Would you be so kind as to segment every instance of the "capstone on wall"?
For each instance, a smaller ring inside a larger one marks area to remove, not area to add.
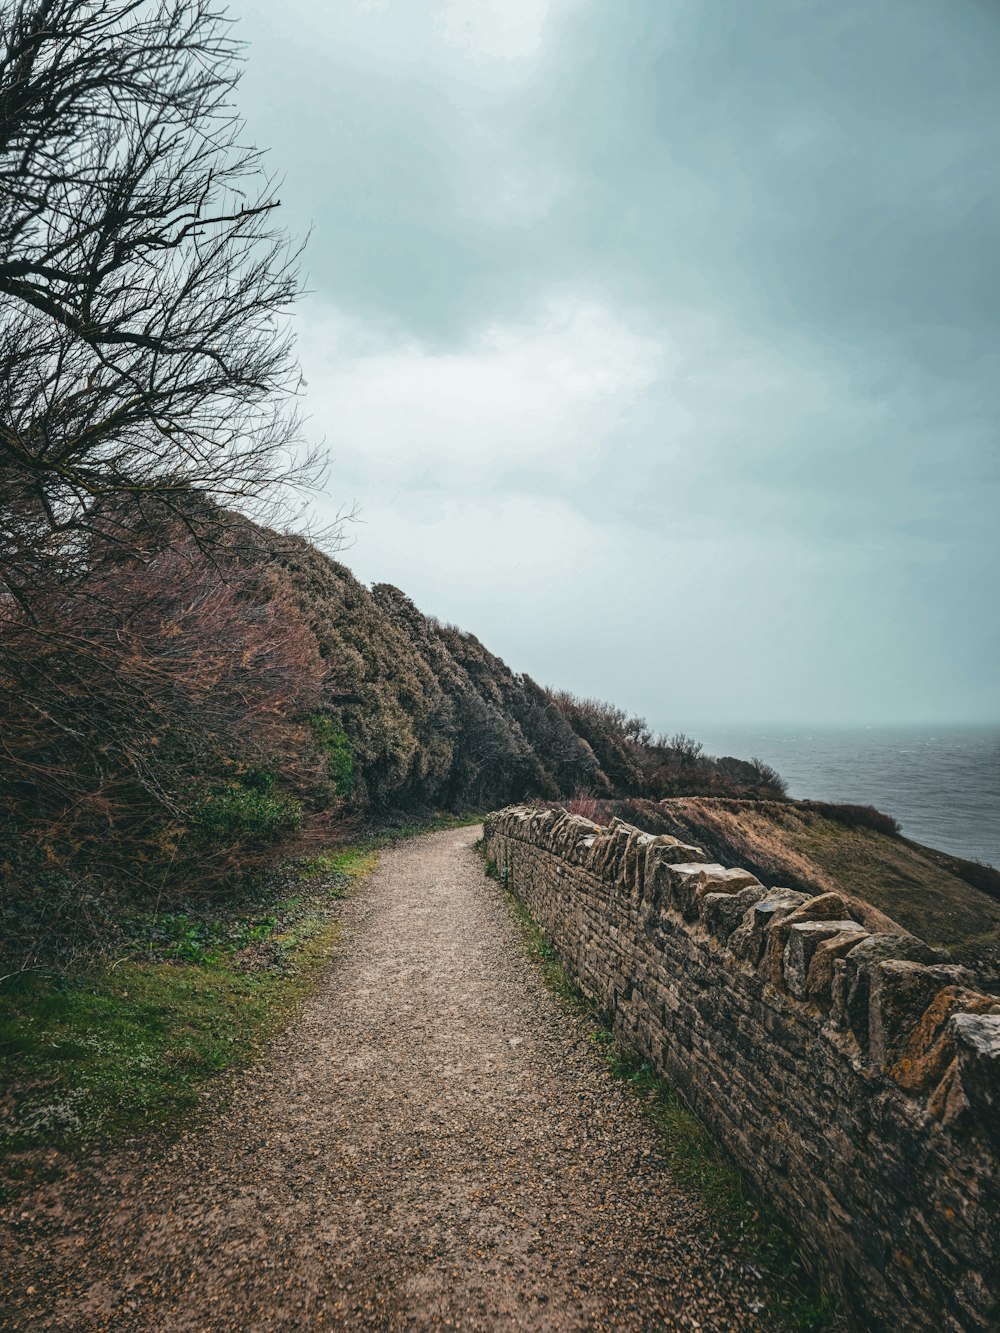
[[[486,848],[506,884],[524,901],[587,996],[607,1015],[618,1037],[671,1082],[798,1233],[807,1262],[839,1290],[858,1329],[998,1330],[1000,1321],[1000,1001],[976,990],[968,970],[944,964],[929,946],[904,932],[888,931],[882,914],[855,898],[766,888],[746,871],[709,863],[699,849],[616,822],[607,829],[561,811],[513,806],[486,819]]]

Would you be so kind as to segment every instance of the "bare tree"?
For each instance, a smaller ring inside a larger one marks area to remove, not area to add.
[[[693,764],[702,756],[704,748],[702,743],[682,732],[678,732],[671,735],[661,734],[655,742],[657,747],[672,752],[678,761],[685,764]]]
[[[245,509],[315,468],[315,459],[299,462],[295,401],[299,380],[285,312],[298,291],[296,254],[272,221],[278,202],[257,150],[241,145],[243,126],[232,108],[241,55],[227,20],[205,0],[0,0],[0,581],[29,614],[34,587],[80,574],[95,549],[130,541],[153,519],[182,520],[202,534],[229,503]]]

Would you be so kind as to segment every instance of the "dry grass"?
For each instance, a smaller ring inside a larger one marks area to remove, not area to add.
[[[699,797],[663,802],[661,806],[695,843],[700,841],[712,854],[733,864],[745,864],[769,884],[783,883],[812,892],[841,891],[866,900],[909,931],[958,960],[978,969],[987,983],[1000,983],[1000,902],[952,873],[936,853],[911,842],[862,827],[849,827],[807,809],[776,803],[735,803]]]

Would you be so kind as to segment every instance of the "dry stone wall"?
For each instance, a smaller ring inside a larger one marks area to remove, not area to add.
[[[527,905],[588,997],[606,1013],[619,1038],[671,1082],[799,1233],[807,1260],[840,1291],[859,1329],[1000,1330],[1000,1001],[977,990],[967,969],[945,965],[925,943],[898,930],[870,905],[832,892],[813,897],[786,889],[768,889],[746,871],[710,863],[699,849],[616,822],[608,829],[560,811],[514,806],[486,819],[486,846],[504,881]]]

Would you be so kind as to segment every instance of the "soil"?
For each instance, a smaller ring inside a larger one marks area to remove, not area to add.
[[[345,905],[343,940],[318,992],[262,1062],[244,1074],[223,1107],[170,1143],[140,1145],[75,1164],[62,1179],[25,1200],[0,1239],[7,1284],[0,1328],[190,1332],[321,1329],[407,1330],[764,1329],[760,1283],[711,1232],[701,1204],[673,1183],[638,1099],[608,1073],[582,1019],[566,1013],[528,959],[501,888],[486,877],[472,846],[479,830],[461,829],[414,839],[383,854],[379,868]]]

